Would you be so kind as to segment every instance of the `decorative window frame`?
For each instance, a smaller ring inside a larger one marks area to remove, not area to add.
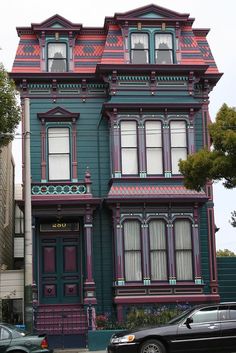
[[[61,126],[65,127],[70,127],[71,133],[71,182],[78,182],[78,174],[77,149],[77,127],[76,123],[80,115],[79,113],[73,113],[59,106],[44,113],[37,113],[38,118],[41,122],[41,182],[48,182],[47,171],[47,126],[53,127],[57,127]]]
[[[65,44],[66,48],[66,59],[65,57],[66,63],[66,70],[61,72],[68,72],[69,70],[69,60],[70,62],[69,54],[68,41],[64,40],[53,40],[51,39],[46,41],[46,53],[45,57],[46,63],[46,71],[52,73],[53,73],[53,71],[49,71],[49,60],[54,58],[49,58],[48,53],[49,55],[49,45],[52,44]]]

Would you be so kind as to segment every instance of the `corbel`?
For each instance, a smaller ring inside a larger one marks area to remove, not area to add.
[[[150,86],[151,94],[154,95],[156,90],[156,72],[154,71],[152,71],[150,77]]]
[[[56,103],[57,97],[57,81],[58,80],[54,79],[52,81],[52,92],[53,102]]]
[[[195,72],[191,71],[190,70],[188,80],[188,84],[189,94],[191,95],[193,94],[194,86],[194,73]]]
[[[87,83],[86,79],[82,79],[81,89],[82,95],[82,101],[85,102],[86,102],[87,94]]]

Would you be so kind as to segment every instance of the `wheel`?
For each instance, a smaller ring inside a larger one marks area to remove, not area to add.
[[[151,339],[146,341],[141,345],[140,349],[140,353],[166,353],[166,349],[163,344],[159,341],[155,339]]]

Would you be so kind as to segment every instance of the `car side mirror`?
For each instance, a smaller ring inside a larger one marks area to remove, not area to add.
[[[188,329],[191,329],[191,326],[190,325],[193,321],[192,317],[188,317],[185,322],[185,326],[186,325]]]

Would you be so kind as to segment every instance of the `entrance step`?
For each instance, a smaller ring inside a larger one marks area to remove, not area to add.
[[[45,333],[48,335],[53,335],[76,334],[81,334],[86,333],[88,329],[87,316],[82,305],[40,305],[37,309],[35,313],[35,328],[37,333]]]

